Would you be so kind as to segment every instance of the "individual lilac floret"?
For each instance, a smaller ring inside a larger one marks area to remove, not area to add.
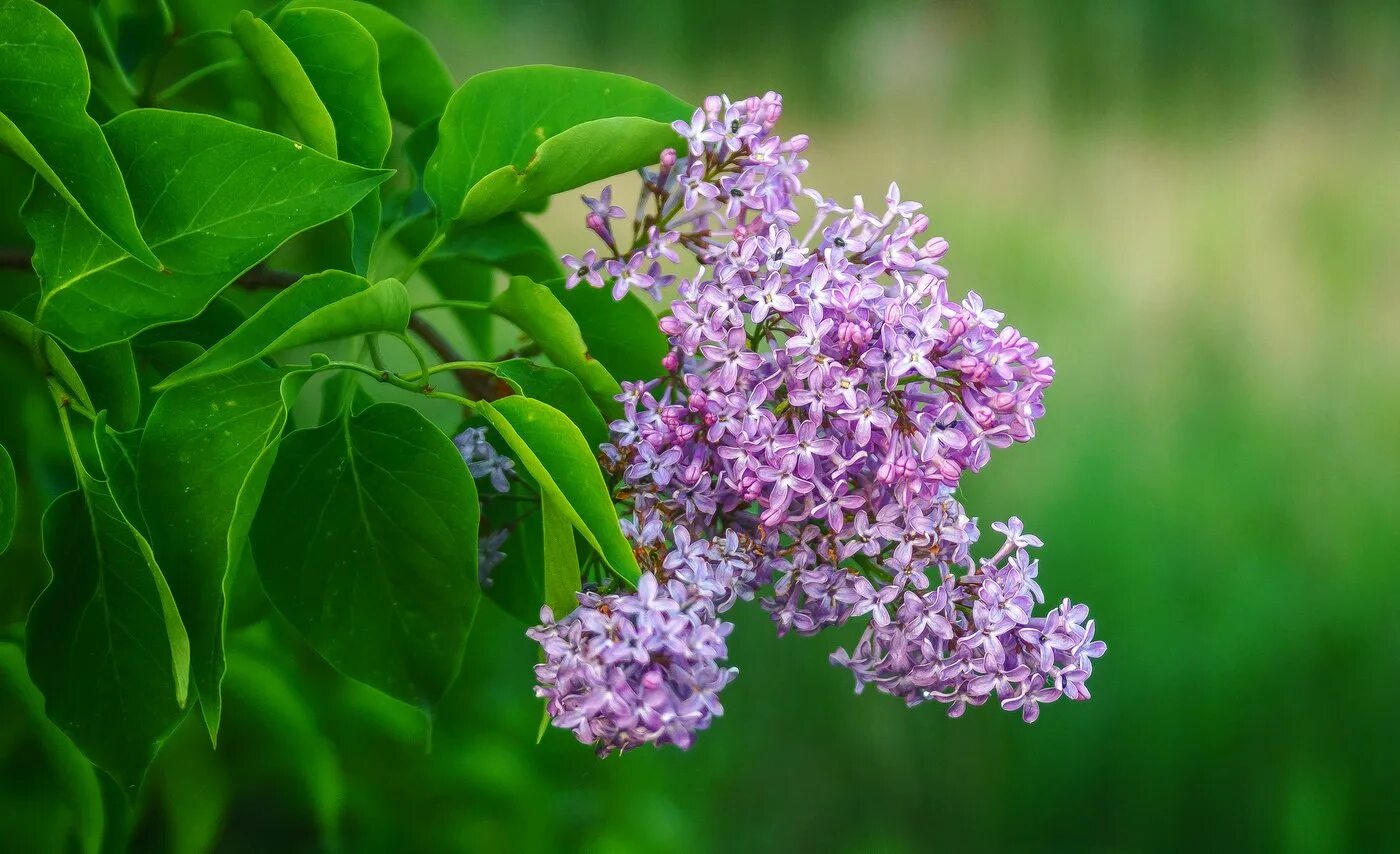
[[[674,744],[686,750],[692,743],[696,732],[705,729],[723,710],[717,695],[738,671],[720,666],[727,655],[725,640],[733,625],[717,620],[708,597],[692,595],[681,581],[659,582],[654,574],[644,571],[635,592],[602,596],[592,593],[578,594],[579,607],[557,623],[548,607],[541,609],[542,624],[526,633],[543,647],[545,662],[536,666],[536,695],[544,699],[554,726],[573,731],[580,742],[595,744],[600,755],[628,750],[644,744]]]
[[[514,472],[514,462],[508,457],[498,453],[486,438],[486,427],[467,428],[455,437],[454,441],[474,478],[488,478],[492,486],[497,492],[504,493],[510,490],[509,478]]]
[[[507,528],[502,528],[480,537],[478,544],[478,577],[482,588],[489,588],[493,582],[491,574],[494,570],[507,557],[501,548],[509,537],[511,531]]]

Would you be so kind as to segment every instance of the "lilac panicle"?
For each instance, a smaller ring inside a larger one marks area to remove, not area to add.
[[[682,584],[690,598],[726,604],[771,584],[762,602],[782,632],[812,634],[859,617],[869,621],[857,647],[831,656],[865,684],[916,703],[937,699],[955,716],[991,698],[1033,722],[1041,704],[1063,697],[1087,700],[1092,661],[1105,651],[1084,606],[1066,602],[1039,617],[1031,613],[1043,598],[1027,549],[1042,545],[1016,518],[992,526],[1007,542],[988,560],[971,557],[981,531],[954,495],[965,473],[981,470],[996,449],[1033,439],[1055,371],[1051,359],[975,292],[954,296],[943,261],[949,243],[931,232],[929,216],[892,183],[878,206],[856,197],[846,206],[803,185],[808,138],[775,135],[783,99],[772,93],[737,101],[711,96],[690,119],[673,125],[682,140],[643,176],[630,247],[613,238],[611,194],[588,203],[588,225],[604,239],[604,249],[564,258],[571,286],[609,287],[618,299],[635,289],[657,296],[670,284],[677,295],[659,324],[671,344],[660,381],[623,384],[623,410],[603,455],[633,505],[627,531],[664,586]],[[699,270],[678,280],[660,262],[674,264],[680,249],[690,253]],[[721,538],[741,557],[714,560]],[[688,578],[692,559],[703,568],[703,583]]]

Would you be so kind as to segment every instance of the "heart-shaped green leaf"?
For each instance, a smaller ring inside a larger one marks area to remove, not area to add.
[[[71,206],[114,243],[144,265],[158,269],[160,264],[140,232],[121,172],[99,125],[85,113],[90,90],[87,64],[78,41],[55,14],[32,0],[0,0],[0,121],[0,140],[36,171],[65,203]]]
[[[470,225],[522,207],[562,191],[654,163],[662,149],[678,140],[669,122],[690,115],[690,107],[660,87],[621,75],[555,66],[524,66],[487,72],[472,77],[450,98],[439,125],[439,142],[427,168],[426,187],[437,208],[441,232],[454,219]]]
[[[339,159],[368,168],[381,168],[391,143],[393,128],[380,81],[378,49],[373,36],[348,13],[326,8],[306,7],[285,10],[276,20],[275,32],[297,58],[333,122]],[[358,203],[349,216],[352,264],[357,273],[365,274],[380,225],[381,207],[379,193],[371,193]]]
[[[409,321],[410,305],[407,293],[399,282],[390,278],[371,286],[364,278],[348,273],[332,270],[302,278],[280,293],[220,342],[154,387],[158,391],[227,371],[288,348],[374,332],[404,332]]]
[[[241,556],[286,419],[290,401],[306,375],[281,372],[252,363],[235,370],[179,386],[164,393],[153,409],[142,437],[137,476],[139,496],[155,553],[166,569],[171,588],[188,627],[192,652],[192,676],[211,738],[217,735],[221,706],[220,685],[225,671],[224,636],[227,605],[226,578]]]
[[[391,174],[335,161],[289,139],[205,115],[140,109],[120,115],[105,127],[118,161],[124,165],[134,204],[153,247],[163,254],[167,269],[160,273],[145,268],[85,222],[51,190],[37,187],[22,212],[37,249],[35,265],[44,283],[37,323],[76,350],[87,350],[130,337],[149,327],[195,317],[221,289],[298,232],[341,215]]]
[[[398,404],[378,404],[322,426],[290,433],[282,442],[251,534],[256,562],[268,598],[326,660],[347,675],[413,705],[430,708],[441,698],[460,668],[480,592],[476,572],[479,505],[475,484],[452,441],[414,409]]]
[[[507,289],[493,299],[491,306],[495,313],[513,323],[534,340],[553,363],[577,376],[598,409],[610,419],[621,417],[622,409],[616,398],[621,392],[620,386],[602,362],[593,357],[587,347],[578,323],[550,289],[522,276],[511,278]]]
[[[104,484],[85,478],[81,488],[57,497],[43,518],[44,553],[54,577],[30,612],[26,633],[26,651],[29,673],[45,697],[45,711],[95,765],[109,773],[128,794],[136,792],[159,746],[181,720],[189,666],[189,647],[165,582],[146,542],[123,516]]]
[[[350,15],[373,36],[378,46],[378,63],[383,92],[393,117],[413,128],[441,114],[452,93],[453,85],[451,75],[428,41],[419,33],[391,14],[373,5],[355,0],[294,0],[287,7],[288,11],[309,8],[333,9]]]
[[[542,493],[548,493],[583,537],[600,555],[611,569],[623,579],[634,584],[641,574],[630,545],[622,533],[611,498],[592,449],[577,427],[562,413],[547,404],[526,397],[512,396],[493,402],[477,401],[472,406],[502,437],[540,487]]]

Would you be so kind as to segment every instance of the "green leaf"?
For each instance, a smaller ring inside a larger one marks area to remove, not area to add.
[[[370,4],[353,0],[295,0],[286,7],[288,11],[314,7],[338,10],[351,16],[372,35],[377,42],[379,69],[384,95],[393,117],[414,128],[441,114],[452,93],[453,85],[451,76],[427,39],[393,15]]]
[[[491,304],[493,312],[513,323],[537,343],[546,356],[558,366],[577,376],[600,411],[610,419],[622,417],[621,405],[615,399],[621,392],[620,385],[604,365],[589,352],[578,323],[550,289],[524,277],[518,276],[511,279],[506,290],[495,297]]]
[[[576,376],[560,368],[538,364],[527,359],[514,359],[492,364],[494,373],[509,384],[515,392],[545,403],[565,414],[579,429],[590,447],[595,448],[608,440],[609,434],[607,424]]]
[[[18,485],[13,461],[4,446],[0,444],[0,555],[7,550],[13,537],[16,525],[18,505]]]
[[[120,115],[105,127],[118,161],[125,167],[134,203],[153,247],[164,255],[167,268],[162,274],[145,268],[77,217],[52,191],[36,189],[23,209],[26,225],[37,246],[35,264],[44,286],[36,323],[76,350],[87,350],[130,337],[150,327],[194,317],[228,284],[296,233],[341,215],[391,174],[334,161],[284,137],[248,128],[212,116],[156,110],[137,110]]]
[[[613,300],[607,288],[599,289],[581,286],[566,290],[563,279],[556,279],[544,283],[577,321],[589,353],[606,367],[611,375],[621,381],[636,381],[654,379],[663,373],[661,361],[670,349],[668,338],[659,330],[657,316],[645,301],[635,293],[629,293],[620,301]]]
[[[440,123],[438,145],[428,165],[426,186],[438,210],[439,230],[455,219],[470,225],[541,200],[553,194],[656,162],[662,149],[679,141],[669,122],[689,116],[689,106],[657,86],[620,75],[554,66],[525,66],[486,72],[472,77],[450,98]]]
[[[98,124],[85,113],[90,89],[86,62],[79,42],[55,14],[32,0],[0,0],[0,94],[0,139],[39,174],[59,197],[94,225],[101,233],[146,266],[159,269],[160,263],[138,229],[121,170]]]
[[[630,545],[622,533],[612,501],[591,447],[578,428],[563,414],[547,404],[526,397],[512,396],[494,402],[476,401],[472,406],[502,437],[540,487],[541,492],[550,496],[588,543],[599,553],[610,568],[623,579],[634,584],[641,574]]]
[[[334,124],[338,155],[343,161],[369,168],[381,168],[392,141],[392,123],[380,82],[377,44],[369,32],[350,15],[333,9],[308,7],[285,10],[276,20],[275,31],[296,56]],[[364,275],[368,268],[371,251],[380,227],[381,205],[378,193],[370,193],[356,205],[349,216],[353,269]]]
[[[137,473],[137,488],[154,550],[166,572],[190,634],[192,674],[210,737],[216,738],[221,710],[220,686],[225,670],[224,637],[227,608],[226,579],[240,557],[287,417],[288,399],[305,379],[303,372],[288,374],[255,364],[165,391],[150,416],[142,438]]]
[[[107,411],[109,421],[116,429],[123,430],[135,427],[141,412],[141,392],[133,350],[129,341],[121,341],[89,351],[72,354],[73,366],[84,379],[84,385],[90,392],[92,409]]]
[[[285,349],[373,332],[404,332],[409,321],[410,305],[407,292],[397,280],[389,279],[370,285],[363,277],[332,270],[302,278],[281,292],[231,334],[156,386],[158,391],[227,371]]]
[[[546,493],[542,498],[543,536],[543,573],[545,602],[558,619],[570,613],[577,607],[576,593],[583,587],[574,537],[574,531],[567,514],[555,499]]]
[[[285,112],[306,144],[332,158],[338,157],[336,129],[330,113],[295,54],[265,22],[245,9],[234,18],[231,29],[234,38],[277,96]]]
[[[416,410],[397,404],[378,404],[329,424],[290,433],[283,441],[251,533],[257,567],[269,600],[328,662],[347,675],[413,705],[430,708],[440,699],[458,672],[480,594],[476,571],[479,504],[474,482],[452,441]]]
[[[100,412],[94,427],[94,438],[108,490],[124,518],[144,537],[149,541],[149,533],[141,507],[137,487],[137,464],[142,433],[140,429],[124,432],[115,431],[107,425],[107,412]]]
[[[93,763],[113,777],[128,795],[135,794],[157,749],[182,718],[190,651],[167,587],[146,542],[124,518],[104,485],[84,478],[83,488],[60,495],[45,513],[43,524],[44,553],[54,577],[30,612],[25,636],[28,671],[45,698],[46,713]]]

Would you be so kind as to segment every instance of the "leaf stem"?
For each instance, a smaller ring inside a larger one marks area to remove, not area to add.
[[[415,306],[411,309],[415,312],[446,308],[453,308],[474,311],[490,312],[492,308],[491,304],[487,302],[460,300],[444,300]]]
[[[393,277],[405,285],[418,270],[436,251],[446,239],[446,231],[439,231],[425,246],[422,251],[397,274]]]

